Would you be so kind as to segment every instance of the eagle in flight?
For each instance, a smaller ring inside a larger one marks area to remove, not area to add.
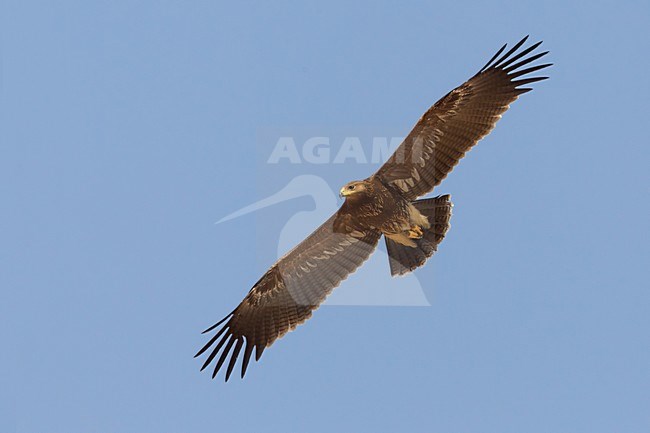
[[[220,353],[212,374],[213,379],[228,359],[225,380],[229,379],[242,349],[241,378],[245,375],[253,350],[258,361],[264,350],[285,334],[308,319],[333,289],[358,268],[374,251],[380,239],[384,235],[392,275],[402,275],[422,266],[435,251],[448,230],[452,207],[449,195],[417,199],[433,190],[473,146],[490,132],[502,115],[520,95],[533,89],[524,86],[549,77],[528,75],[552,64],[531,64],[546,55],[549,51],[534,53],[541,41],[521,50],[528,36],[504,53],[506,44],[470,79],[444,96],[425,113],[388,161],[367,179],[350,182],[341,188],[340,195],[346,199],[340,209],[303,241],[281,258],[257,281],[241,303],[222,320],[203,332],[217,331],[195,356],[209,352],[201,370],[209,366]]]

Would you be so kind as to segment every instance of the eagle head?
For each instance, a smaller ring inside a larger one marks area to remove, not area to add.
[[[340,197],[344,197],[346,198],[355,195],[363,194],[364,195],[368,193],[370,188],[370,183],[364,180],[365,181],[354,181],[350,182],[343,186],[340,190]]]

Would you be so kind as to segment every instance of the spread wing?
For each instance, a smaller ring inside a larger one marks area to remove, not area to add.
[[[221,351],[212,375],[213,379],[230,354],[226,375],[227,382],[243,347],[244,351],[241,372],[243,378],[254,348],[258,361],[266,347],[311,317],[312,313],[325,299],[328,294],[363,263],[375,249],[381,233],[374,230],[355,227],[352,216],[339,212],[331,217],[313,233],[271,267],[253,287],[238,307],[225,318],[205,331],[209,332],[224,324],[221,328],[195,356],[199,356],[205,352],[211,350],[201,370],[205,369]]]
[[[546,55],[548,51],[535,54],[531,54],[542,42],[537,43],[517,53],[527,39],[528,35],[502,56],[505,44],[479,72],[463,84],[450,92],[436,103],[425,113],[389,160],[375,173],[386,182],[392,183],[400,189],[408,199],[414,199],[429,192],[445,178],[459,161],[477,142],[491,131],[501,116],[520,95],[533,89],[522,87],[549,77],[528,77],[529,74],[547,67],[552,64],[528,65]]]

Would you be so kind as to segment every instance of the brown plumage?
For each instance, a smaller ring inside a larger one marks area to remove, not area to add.
[[[340,191],[346,199],[341,208],[313,233],[273,265],[252,288],[239,306],[221,321],[207,329],[206,333],[221,327],[196,356],[209,352],[201,371],[217,359],[212,375],[213,379],[227,360],[226,381],[230,376],[243,349],[241,372],[243,378],[253,352],[257,361],[273,342],[309,318],[330,292],[361,265],[375,249],[382,233],[386,241],[392,275],[402,275],[423,265],[436,249],[448,230],[452,206],[449,195],[420,200],[415,200],[430,191],[441,182],[471,147],[492,130],[501,116],[520,95],[532,90],[523,86],[548,77],[524,77],[551,64],[527,66],[548,53],[544,52],[531,55],[541,42],[519,51],[527,37],[504,54],[505,44],[477,74],[439,100],[425,113],[390,159],[369,179],[347,183]]]

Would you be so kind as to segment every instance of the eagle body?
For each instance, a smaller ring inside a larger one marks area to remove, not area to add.
[[[340,226],[343,231],[352,229],[373,230],[378,230],[387,237],[406,246],[415,247],[414,238],[421,238],[423,229],[429,229],[430,225],[427,216],[423,215],[403,194],[400,189],[385,182],[378,176],[372,176],[366,180],[352,182],[346,185],[341,189],[340,194],[347,199],[338,212],[335,222],[335,229]]]
[[[228,362],[224,379],[228,380],[242,351],[241,376],[245,374],[253,352],[257,361],[267,347],[310,317],[331,291],[367,260],[384,236],[391,275],[403,275],[423,265],[433,254],[449,229],[452,207],[449,195],[421,198],[438,186],[470,149],[492,130],[502,115],[518,97],[533,89],[523,86],[549,78],[529,75],[552,64],[533,64],[549,52],[534,53],[541,41],[523,49],[526,36],[505,53],[506,44],[471,78],[444,96],[426,111],[388,161],[367,179],[348,183],[339,192],[346,199],[340,209],[304,240],[276,262],[253,286],[240,304],[223,319],[203,332],[217,331],[195,356],[209,352],[201,371],[216,360],[212,377]]]

